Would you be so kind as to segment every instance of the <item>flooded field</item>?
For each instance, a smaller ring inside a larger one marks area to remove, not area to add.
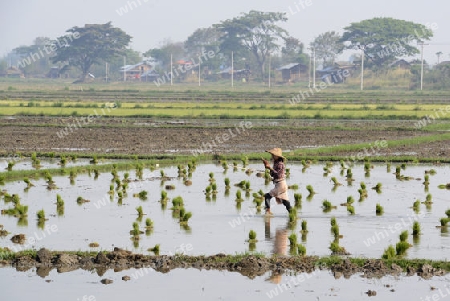
[[[34,271],[18,272],[12,269],[2,268],[0,272],[0,286],[3,300],[42,300],[55,301],[63,299],[77,301],[122,300],[152,298],[163,298],[167,300],[272,300],[356,300],[367,300],[372,297],[376,300],[415,300],[419,301],[430,300],[434,295],[435,300],[445,299],[450,293],[449,277],[435,277],[429,280],[424,280],[417,276],[388,276],[378,279],[371,279],[363,278],[359,275],[354,275],[347,279],[342,277],[337,279],[328,271],[316,271],[309,274],[305,273],[275,277],[269,274],[251,279],[236,273],[190,269],[179,269],[163,274],[150,269],[138,270],[133,269],[119,272],[109,271],[100,276],[95,273],[82,270],[78,270],[68,273],[57,273],[55,269],[47,277],[38,277]],[[112,284],[106,285],[101,283],[102,279],[112,280]],[[130,276],[130,281],[123,281],[122,276]],[[25,289],[18,289],[17,283],[21,284]]]
[[[137,178],[134,170],[118,172],[118,178],[123,179],[127,172],[129,181],[127,192],[120,201],[116,187],[112,195],[108,193],[111,185],[115,187],[111,173],[100,173],[97,179],[93,175],[81,174],[70,180],[68,176],[54,176],[55,189],[49,190],[45,179],[32,181],[34,186],[27,190],[24,181],[8,182],[2,188],[10,195],[19,194],[21,204],[29,206],[27,218],[2,215],[0,223],[9,234],[0,239],[0,246],[16,250],[45,247],[51,250],[112,250],[115,246],[148,255],[147,250],[159,244],[161,254],[211,255],[219,253],[232,254],[253,251],[269,255],[273,252],[277,233],[286,237],[292,233],[297,233],[299,243],[305,245],[308,255],[331,255],[329,247],[334,238],[330,228],[330,218],[334,216],[340,228],[340,244],[354,257],[380,258],[384,249],[397,243],[401,232],[407,230],[409,234],[408,241],[412,246],[406,254],[406,258],[448,259],[450,247],[450,236],[446,228],[438,228],[440,219],[450,207],[449,190],[437,188],[439,184],[446,184],[450,176],[450,166],[407,165],[400,175],[411,177],[410,181],[395,178],[395,165],[389,173],[385,164],[375,165],[370,170],[370,175],[365,173],[363,164],[352,167],[354,181],[348,182],[338,163],[331,167],[327,176],[323,174],[324,164],[317,164],[304,169],[301,164],[289,163],[290,173],[288,185],[298,185],[298,190],[290,189],[291,204],[294,204],[294,194],[302,194],[302,199],[298,209],[298,220],[291,224],[284,206],[278,205],[272,200],[273,216],[269,218],[264,215],[264,208],[257,209],[253,194],[261,190],[267,193],[273,184],[256,175],[262,169],[260,164],[251,164],[244,168],[239,167],[234,172],[232,165],[226,172],[220,164],[198,164],[188,184],[179,176],[176,167],[166,167],[152,171],[144,169],[142,180]],[[182,196],[185,211],[193,213],[186,226],[180,225],[179,217],[172,211],[172,200],[178,196]],[[206,198],[205,191],[210,184],[210,172],[217,183],[217,194]],[[139,240],[132,239],[130,233],[136,221],[142,233]],[[13,244],[10,239],[15,234],[25,234],[27,240],[22,244]],[[429,186],[426,192],[423,184],[425,171],[433,169],[437,173],[429,176]],[[234,185],[242,181],[249,181],[251,190],[248,194]],[[422,235],[412,238],[412,228],[414,221],[419,221]],[[362,181],[366,184],[367,198],[360,200],[358,190]],[[258,242],[252,246],[247,241],[250,229],[256,232]],[[56,200],[58,193],[64,202],[64,211],[57,212]],[[354,198],[354,214],[349,213],[346,203],[349,196]],[[37,223],[36,213],[44,209],[46,221]],[[335,208],[326,213],[322,207],[326,198]],[[167,206],[161,203],[161,191],[167,191]],[[231,188],[226,194],[224,179],[229,177]],[[238,189],[242,191],[243,202],[235,202]],[[376,204],[382,205],[384,211],[382,215],[376,215]],[[144,190],[148,193],[145,200],[141,200],[136,194]],[[145,221],[149,217],[153,223],[152,229],[146,230]],[[307,222],[307,234],[300,233],[303,220]],[[2,201],[1,209],[13,208],[13,204]],[[311,185],[316,193],[308,197],[307,185]],[[413,210],[413,204],[417,199],[422,203]],[[333,186],[332,177],[343,185]],[[137,209],[141,205],[143,215],[139,218]],[[382,188],[377,192],[373,189],[379,182]],[[98,242],[99,247],[91,248],[88,244]],[[432,204],[424,204],[428,194]],[[90,202],[76,202],[79,197]],[[165,176],[166,181],[161,181],[161,170]]]

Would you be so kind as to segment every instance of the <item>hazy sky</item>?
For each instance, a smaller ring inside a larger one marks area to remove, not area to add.
[[[450,20],[448,13],[450,6],[450,0],[379,0],[375,1],[359,0],[257,0],[252,1],[236,0],[215,1],[211,0],[178,0],[172,1],[153,0],[0,0],[0,56],[20,45],[30,45],[37,36],[55,38],[64,34],[66,30],[74,26],[80,27],[90,23],[104,23],[111,21],[114,26],[122,29],[133,37],[131,47],[137,51],[144,52],[159,45],[162,40],[169,38],[174,41],[183,41],[198,28],[207,27],[215,23],[238,16],[242,12],[247,12],[251,10],[287,12],[288,21],[282,25],[290,34],[308,45],[314,37],[324,32],[332,30],[342,32],[344,27],[351,23],[375,17],[391,17],[423,24],[435,24],[438,28],[434,33],[434,37],[425,48],[425,58],[431,63],[435,63],[437,59],[435,53],[441,50],[444,54],[440,60],[450,60]],[[128,7],[128,12],[120,11],[121,7]]]

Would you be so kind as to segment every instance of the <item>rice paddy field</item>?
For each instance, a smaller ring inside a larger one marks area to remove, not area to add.
[[[202,300],[299,300],[363,300],[367,298],[412,300],[443,299],[450,294],[448,253],[450,249],[449,124],[447,111],[450,94],[445,92],[354,91],[339,86],[316,92],[292,105],[292,99],[309,88],[298,86],[262,88],[239,85],[234,88],[178,86],[161,89],[143,84],[89,84],[73,86],[65,82],[26,81],[0,81],[0,234],[0,288],[5,300],[61,300],[116,300],[153,297],[179,300],[188,294]],[[289,213],[272,199],[272,216],[265,216],[263,196],[273,185],[263,169],[260,157],[269,158],[264,149],[281,146],[287,159],[290,202],[296,208]],[[16,289],[18,284],[27,290]]]

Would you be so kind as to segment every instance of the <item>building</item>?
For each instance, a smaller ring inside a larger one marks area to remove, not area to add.
[[[144,61],[137,64],[131,65],[127,65],[123,66],[120,68],[120,72],[122,76],[123,77],[125,73],[126,80],[140,80],[142,74],[154,69],[154,65],[146,61]]]
[[[411,64],[405,60],[403,59],[401,59],[394,62],[389,65],[390,68],[397,68],[407,70],[411,69]]]
[[[299,81],[302,79],[307,79],[308,77],[308,67],[305,65],[298,63],[290,63],[292,64],[284,65],[276,70],[281,71],[282,75],[282,81],[285,82],[292,82]]]
[[[24,78],[24,76],[23,72],[19,69],[11,66],[7,69],[3,71],[0,71],[0,77],[15,78]]]
[[[328,83],[334,83],[336,84],[345,82],[346,78],[350,76],[356,68],[357,66],[354,64],[349,62],[341,61],[340,62],[336,62],[331,66],[329,66],[321,70],[317,70],[318,74],[321,76],[321,80]]]

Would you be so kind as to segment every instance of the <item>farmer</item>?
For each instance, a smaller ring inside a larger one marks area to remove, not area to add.
[[[265,168],[270,170],[270,174],[273,179],[275,186],[270,192],[265,194],[265,206],[266,214],[272,214],[270,210],[270,201],[273,196],[278,204],[283,204],[290,213],[291,206],[288,195],[288,187],[286,183],[285,174],[285,162],[286,158],[282,156],[282,150],[279,148],[275,148],[265,151],[272,155],[273,167],[271,167],[268,161],[262,158]]]

